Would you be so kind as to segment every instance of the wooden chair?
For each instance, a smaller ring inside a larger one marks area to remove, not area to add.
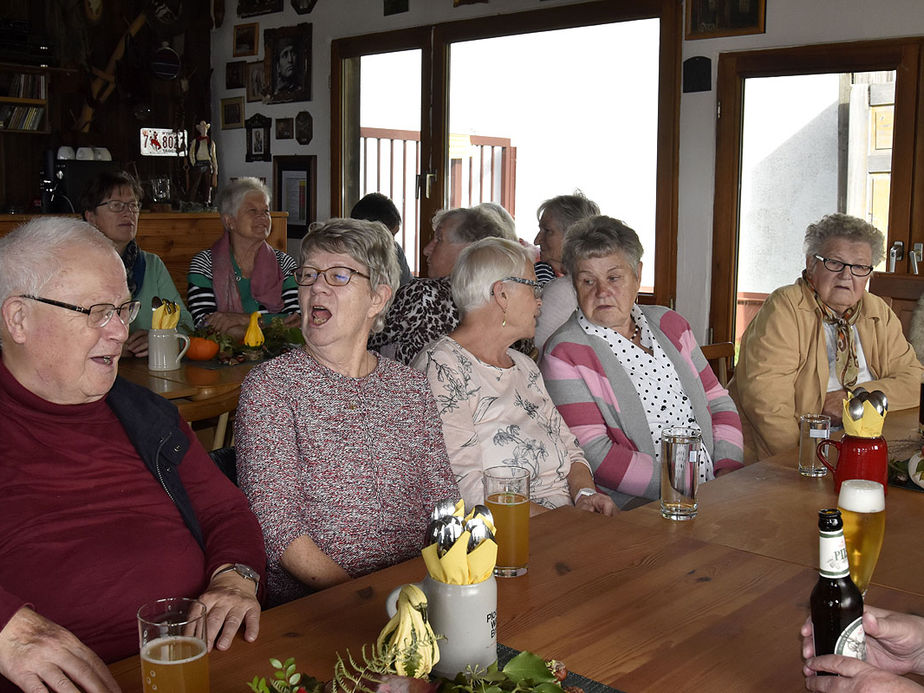
[[[240,393],[240,386],[238,385],[224,393],[201,399],[182,399],[174,400],[183,419],[189,423],[210,419],[217,418],[212,446],[212,450],[224,447],[226,443],[227,432],[230,414],[236,410]]]
[[[723,387],[727,387],[729,376],[730,366],[734,357],[735,347],[732,342],[721,342],[702,346],[701,351],[713,369],[719,382]]]
[[[924,292],[924,275],[908,275],[874,272],[870,281],[869,291],[883,299],[892,309],[900,320],[906,339],[910,334],[910,324],[913,313],[919,299]]]

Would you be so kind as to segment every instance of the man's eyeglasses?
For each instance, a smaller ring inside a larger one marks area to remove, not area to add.
[[[311,286],[316,282],[319,276],[323,275],[328,286],[344,286],[348,284],[354,275],[369,279],[369,275],[365,274],[349,267],[337,266],[321,269],[310,266],[303,266],[295,269],[294,273],[294,277],[297,284],[303,286]]]
[[[841,273],[845,267],[850,269],[852,275],[858,277],[864,277],[869,275],[874,270],[873,266],[866,265],[845,263],[841,261],[829,258],[825,258],[817,254],[813,256],[818,260],[821,261],[826,269],[834,273]]]
[[[532,287],[535,299],[541,298],[543,291],[543,287],[536,281],[518,277],[509,277],[499,280],[504,282],[508,281],[517,283]]]
[[[126,202],[119,200],[110,199],[97,205],[97,207],[105,206],[112,212],[116,214],[122,213],[126,208],[133,213],[138,213],[141,207],[139,202],[134,201],[130,202]]]
[[[120,321],[127,327],[137,316],[140,308],[140,301],[128,301],[119,306],[106,303],[92,305],[87,308],[50,299],[29,295],[20,295],[19,298],[25,298],[88,315],[88,323],[91,328],[101,328],[108,324],[114,315],[118,315]]]

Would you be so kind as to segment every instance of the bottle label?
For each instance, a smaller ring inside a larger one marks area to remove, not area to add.
[[[820,558],[819,573],[826,578],[840,578],[849,575],[849,566],[843,530],[832,532],[820,531]]]
[[[838,638],[834,650],[834,654],[855,658],[866,661],[866,652],[865,633],[862,626],[862,617],[855,620],[845,628]]]

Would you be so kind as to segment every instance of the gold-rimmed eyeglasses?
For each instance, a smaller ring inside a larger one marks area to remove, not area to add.
[[[116,214],[120,214],[127,209],[133,213],[138,213],[141,207],[139,202],[135,201],[127,202],[119,200],[111,199],[102,202],[95,207],[98,207],[106,206],[110,211]]]

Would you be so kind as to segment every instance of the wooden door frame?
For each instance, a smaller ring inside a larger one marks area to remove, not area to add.
[[[420,220],[429,219],[448,202],[448,185],[444,173],[448,172],[449,108],[449,49],[452,42],[505,36],[614,22],[656,18],[660,20],[659,73],[655,237],[655,293],[639,296],[642,302],[672,305],[676,292],[677,177],[679,154],[680,63],[683,20],[681,4],[675,0],[604,0],[452,22],[401,31],[333,40],[331,59],[331,208],[333,216],[342,212],[343,186],[343,65],[346,60],[363,55],[422,47],[424,59],[422,74],[423,90],[421,124],[421,169],[436,172],[434,189],[439,192],[429,199],[421,195]],[[432,229],[422,223],[420,230],[420,249],[432,238]]]
[[[710,317],[709,322],[713,342],[734,341],[736,302],[736,290],[744,86],[746,78],[839,72],[896,70],[895,127],[893,139],[892,180],[889,217],[889,239],[901,240],[911,239],[912,219],[919,223],[924,222],[924,181],[914,173],[924,170],[924,138],[917,136],[924,126],[919,100],[924,99],[920,84],[922,52],[920,39],[896,39],[879,41],[840,43],[720,54],[718,62],[715,183],[713,219],[713,244]]]

